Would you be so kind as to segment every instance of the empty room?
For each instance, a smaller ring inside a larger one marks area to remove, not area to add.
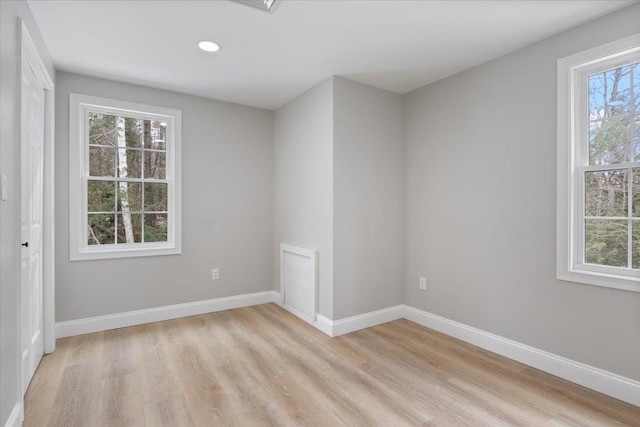
[[[0,0],[0,345],[0,427],[125,426],[633,426],[640,427],[640,0]]]

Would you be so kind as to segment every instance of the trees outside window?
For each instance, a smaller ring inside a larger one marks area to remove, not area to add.
[[[72,239],[78,247],[71,253],[79,259],[179,253],[179,196],[180,112],[153,107],[79,95],[71,95],[72,122],[71,129],[78,132],[72,140],[71,165],[72,177],[79,179],[71,181]]]
[[[562,279],[623,289],[640,291],[640,37],[635,36],[559,60],[558,135],[558,277]]]
[[[585,242],[584,261],[589,264],[636,269],[640,267],[640,170],[635,166],[640,166],[640,63],[633,63],[594,74],[588,75],[588,96],[589,102],[588,125],[589,167],[584,168],[584,199]]]

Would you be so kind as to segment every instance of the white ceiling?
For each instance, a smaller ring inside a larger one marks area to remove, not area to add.
[[[274,109],[331,75],[338,75],[402,94],[635,2],[631,0],[619,1],[497,1],[315,0],[281,1],[273,15],[228,0],[192,1],[145,0],[141,1],[84,1],[30,0],[29,4],[58,69],[265,108]],[[201,39],[211,39],[223,47],[218,53],[205,54],[195,46]]]

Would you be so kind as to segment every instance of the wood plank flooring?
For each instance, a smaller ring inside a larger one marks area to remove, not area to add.
[[[640,408],[627,404],[470,345],[405,320],[399,320],[332,339],[274,304],[267,304],[57,340],[57,352],[44,358],[28,390],[25,409],[25,426],[359,426],[640,426]]]

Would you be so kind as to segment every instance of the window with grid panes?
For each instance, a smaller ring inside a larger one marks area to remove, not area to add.
[[[72,259],[86,259],[171,254],[180,253],[179,159],[180,147],[180,111],[163,108],[73,94],[70,98],[71,123],[70,130],[75,136],[70,142]]]
[[[640,290],[640,52],[636,38],[625,39],[625,46],[615,43],[559,61],[559,89],[566,92],[559,95],[559,113],[566,107],[566,119],[560,114],[559,120],[568,120],[569,125],[564,130],[564,123],[559,123],[559,245],[558,277],[564,279],[630,290]],[[563,212],[563,198],[568,204]],[[566,218],[569,224],[562,224]]]

